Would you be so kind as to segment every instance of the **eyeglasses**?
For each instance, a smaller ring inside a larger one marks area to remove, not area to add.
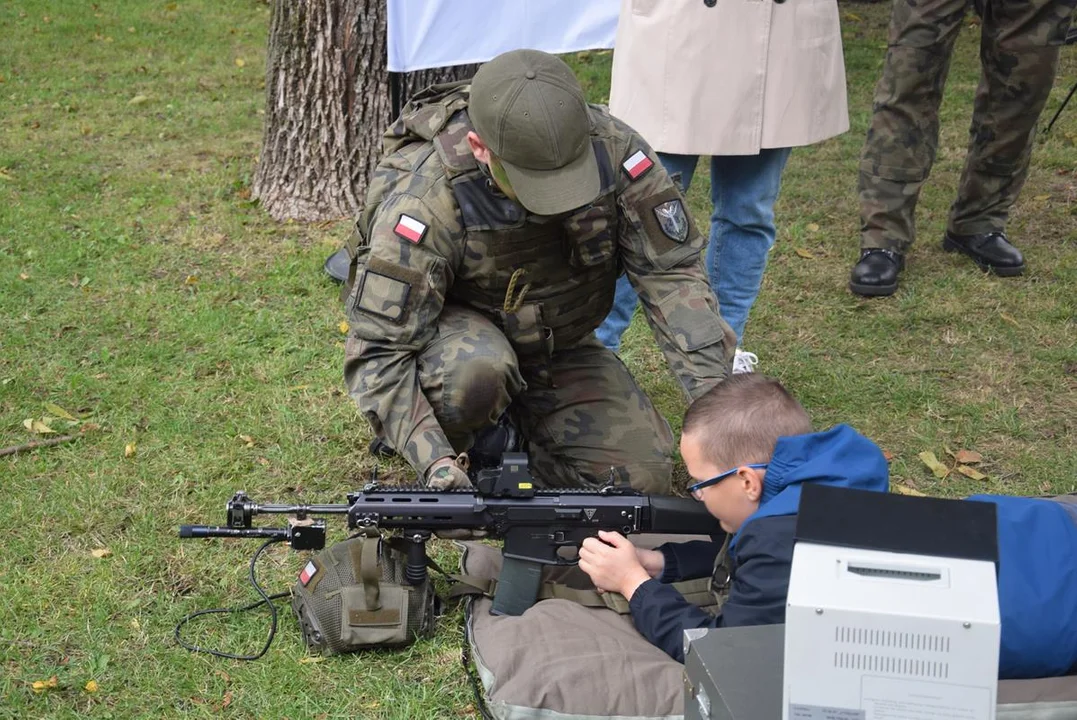
[[[728,477],[737,473],[740,467],[746,467],[756,469],[764,469],[769,465],[766,463],[757,463],[744,466],[739,466],[708,479],[698,482],[687,487],[688,492],[693,495],[702,489],[716,484]]]

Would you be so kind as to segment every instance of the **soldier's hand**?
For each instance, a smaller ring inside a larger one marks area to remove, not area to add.
[[[466,472],[466,464],[458,458],[447,457],[438,460],[430,467],[427,473],[427,486],[439,490],[462,489],[469,489],[473,487]]]

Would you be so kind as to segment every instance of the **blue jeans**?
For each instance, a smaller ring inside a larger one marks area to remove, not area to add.
[[[750,310],[758,294],[769,253],[776,236],[773,208],[779,193],[782,172],[791,152],[790,148],[762,149],[757,156],[714,156],[710,157],[712,213],[706,263],[710,285],[716,296],[721,316],[734,329],[739,346]],[[638,299],[627,277],[619,278],[612,310],[596,332],[598,339],[608,348],[617,352],[623,333],[630,324]],[[669,174],[681,173],[681,189],[688,190],[700,156],[657,153],[659,159]]]

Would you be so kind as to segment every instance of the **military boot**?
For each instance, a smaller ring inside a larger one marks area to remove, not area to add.
[[[1022,253],[1010,243],[1003,232],[994,232],[964,235],[947,232],[943,240],[943,249],[948,252],[960,252],[968,256],[985,272],[993,272],[1000,276],[1014,276],[1022,274],[1025,267]]]
[[[866,297],[891,295],[897,290],[899,276],[904,267],[904,256],[895,249],[879,248],[862,249],[859,260],[852,270],[849,287],[853,293]]]

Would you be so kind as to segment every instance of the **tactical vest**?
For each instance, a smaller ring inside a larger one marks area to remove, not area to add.
[[[615,192],[616,174],[605,145],[599,140],[592,141],[600,169],[601,193],[593,203],[567,216],[554,218],[530,216],[524,208],[504,196],[475,160],[465,139],[472,127],[466,112],[469,86],[459,83],[429,88],[411,101],[384,139],[386,153],[403,148],[410,142],[430,142],[444,170],[460,215],[467,252],[461,267],[454,268],[455,280],[445,300],[473,307],[497,324],[513,345],[522,367],[541,368],[554,351],[573,346],[599,326],[611,308],[618,274],[618,216]],[[374,177],[367,205],[356,226],[363,235],[381,199],[378,186],[390,185]]]
[[[571,347],[592,332],[611,309],[618,270],[617,236],[618,218],[614,188],[616,179],[605,146],[597,140],[592,143],[599,163],[602,192],[592,204],[560,219],[529,217],[523,207],[503,196],[458,137],[471,129],[465,111],[460,111],[450,121],[451,129],[438,135],[433,142],[446,169],[460,213],[468,251],[466,262],[449,293],[449,299],[474,307],[492,317],[513,344],[523,364],[549,356],[554,350]]]

